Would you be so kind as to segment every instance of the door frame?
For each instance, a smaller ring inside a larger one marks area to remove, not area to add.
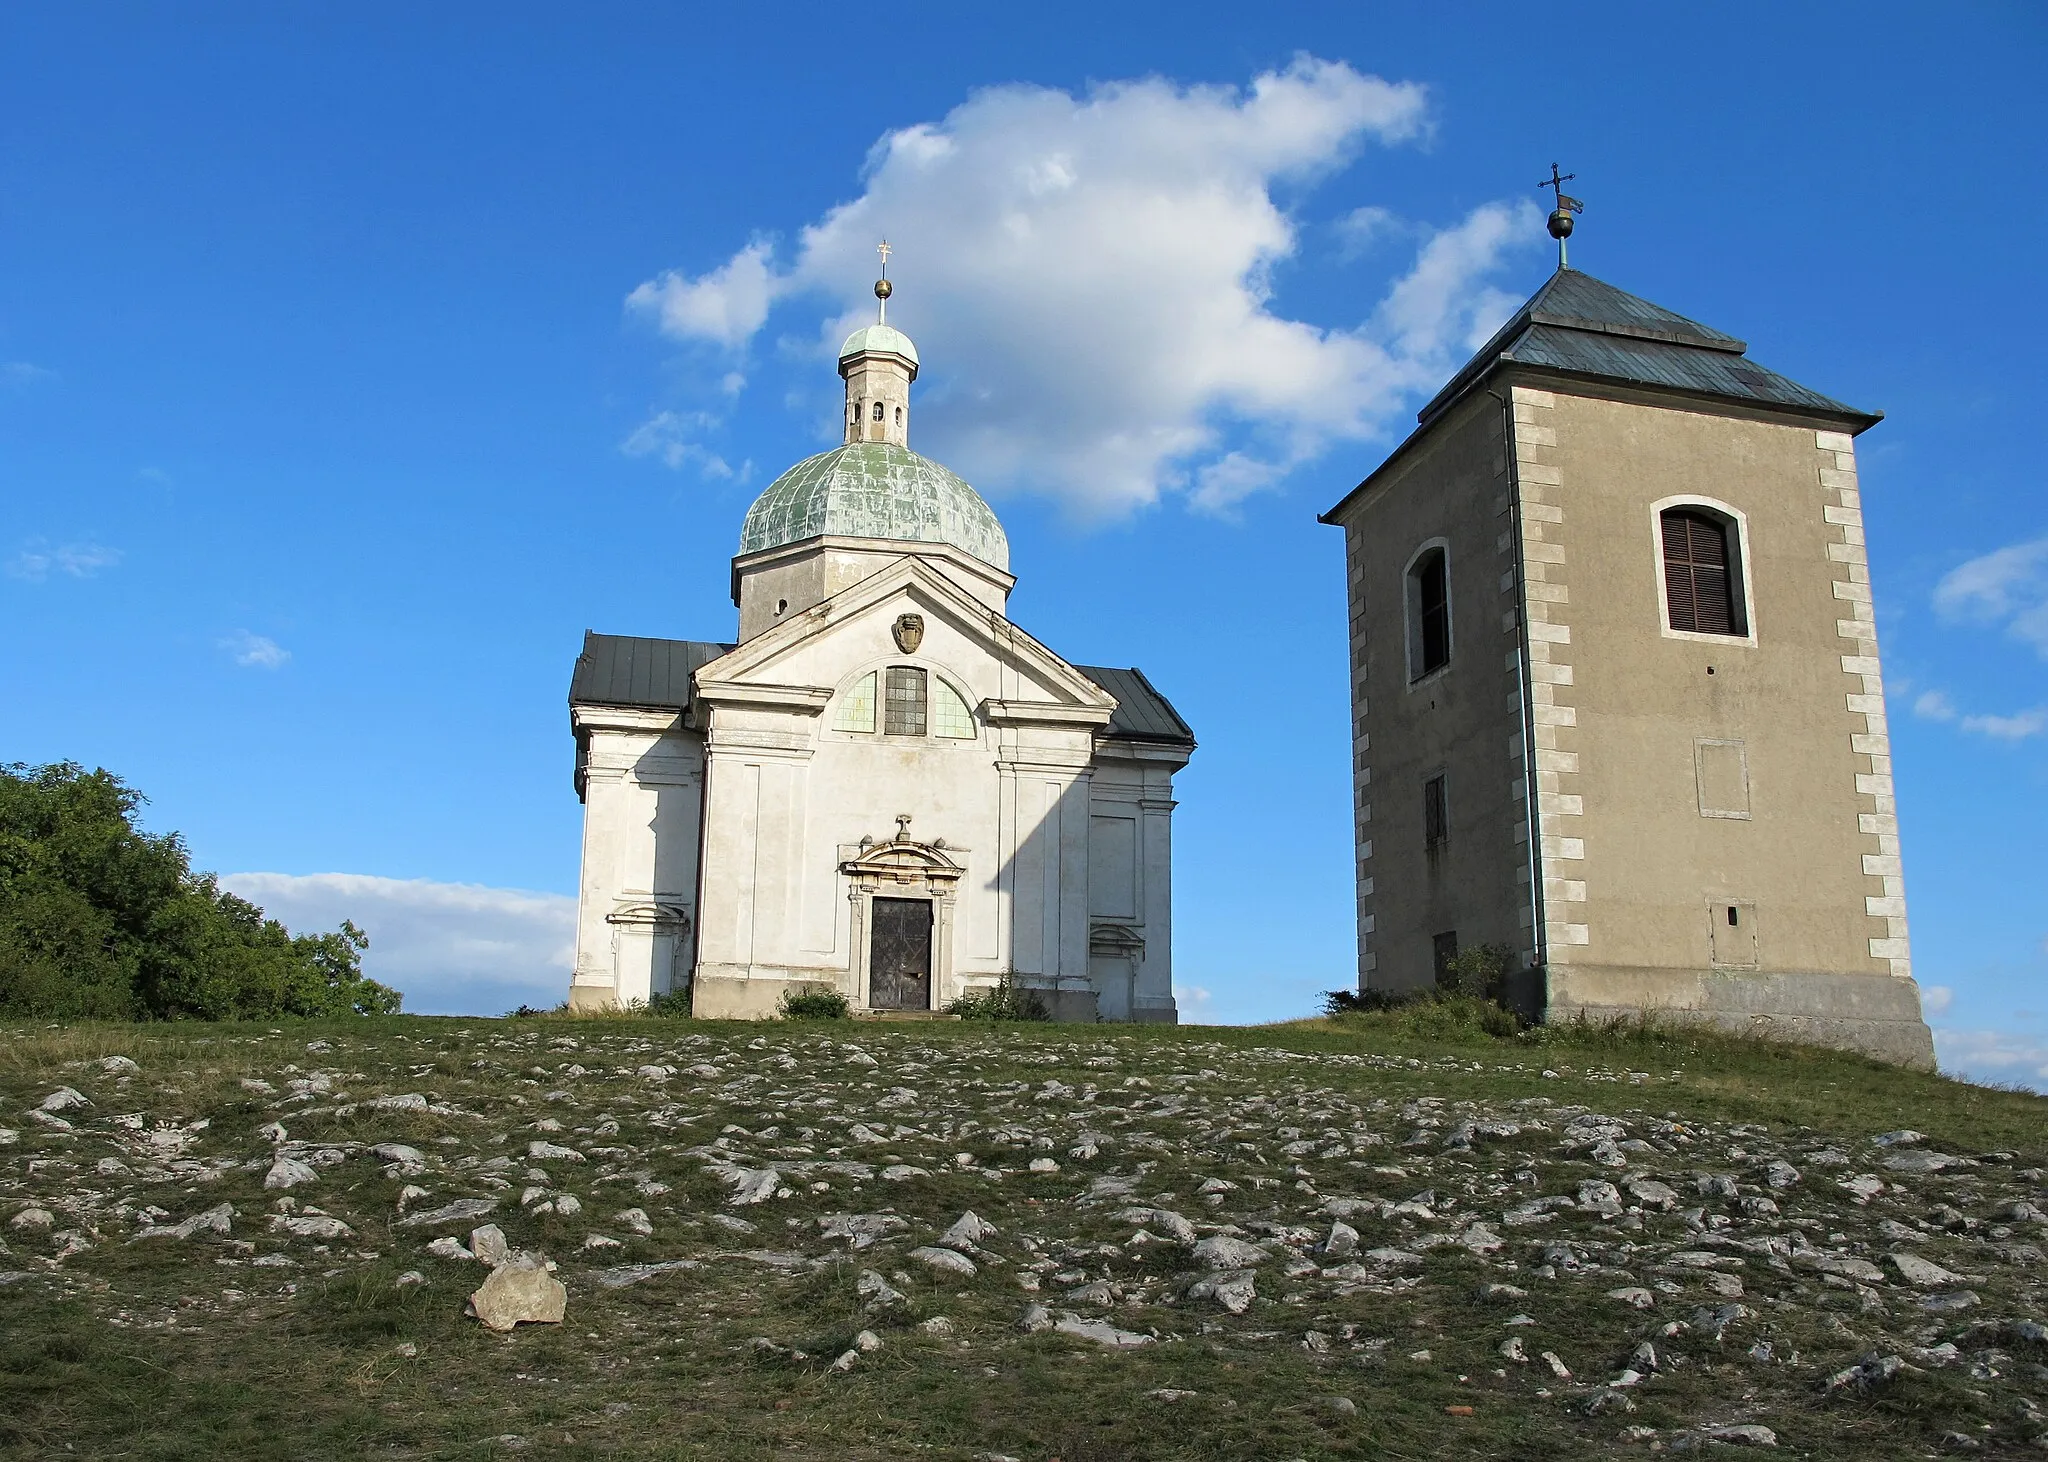
[[[941,1009],[952,980],[952,955],[955,895],[965,869],[948,857],[941,846],[918,843],[901,836],[884,843],[871,843],[839,866],[847,878],[850,908],[851,980],[856,1007],[865,1010],[874,1009],[871,996],[872,904],[875,897],[925,899],[933,905],[929,1009]]]

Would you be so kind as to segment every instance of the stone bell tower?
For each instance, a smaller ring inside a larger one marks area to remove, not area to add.
[[[1463,948],[1505,945],[1525,975],[1521,998],[1546,1019],[1651,1016],[1858,1050],[1919,1067],[1934,1063],[1911,967],[1898,826],[1854,439],[1880,420],[1751,362],[1743,342],[1565,266],[1562,247],[1578,203],[1561,194],[1551,224],[1560,268],[1420,413],[1418,429],[1321,520],[1344,528],[1349,608],[1360,987],[1395,991],[1430,985]]]

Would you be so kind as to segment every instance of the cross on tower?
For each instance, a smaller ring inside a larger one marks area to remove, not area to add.
[[[883,273],[886,277],[887,269],[887,260],[893,251],[891,246],[885,238],[877,246],[881,260]]]
[[[887,261],[893,250],[885,237],[878,245],[878,252],[881,257],[882,277],[876,283],[874,291],[878,301],[878,324],[886,324],[886,303],[893,290],[887,276]]]

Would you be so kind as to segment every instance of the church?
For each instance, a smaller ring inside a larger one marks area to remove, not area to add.
[[[1420,412],[1417,430],[1321,519],[1343,529],[1348,591],[1359,985],[1363,991],[1427,988],[1473,945],[1509,951],[1525,1012],[1549,1020],[1654,1017],[1850,1049],[1931,1069],[1933,1046],[1913,978],[1877,629],[1864,535],[1855,439],[1881,420],[1754,363],[1743,341],[1565,266],[1575,200],[1562,196],[1551,220],[1559,269]]]
[[[846,395],[842,445],[799,462],[769,485],[746,513],[730,578],[739,621],[735,643],[586,634],[569,691],[577,792],[585,808],[571,1010],[620,1009],[685,994],[694,1015],[717,1018],[773,1017],[786,991],[835,990],[861,1015],[927,1016],[1002,980],[1035,993],[1056,1019],[1174,1022],[1171,921],[1173,776],[1193,755],[1193,733],[1140,670],[1070,664],[1008,619],[1009,542],[993,510],[960,476],[908,449],[911,389],[922,365],[912,340],[885,322],[890,283],[881,281],[878,323],[853,332],[838,355]]]

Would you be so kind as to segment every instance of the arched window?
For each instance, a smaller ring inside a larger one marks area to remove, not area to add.
[[[1663,510],[1660,522],[1668,624],[1673,631],[1742,637],[1747,630],[1735,536],[1730,521],[1705,509],[1688,507]]]
[[[870,672],[859,679],[843,697],[833,723],[835,730],[853,732],[871,733],[875,730],[877,674]]]
[[[931,728],[933,736],[957,739],[973,739],[977,734],[975,723],[969,708],[957,692],[942,679],[937,679],[933,687]]]
[[[883,402],[878,400],[872,405],[872,421],[881,422],[885,419],[885,406]]]
[[[926,734],[928,717],[927,672],[918,667],[892,666],[886,670],[883,734],[895,736],[922,736]]]
[[[903,421],[903,407],[897,406],[894,413],[896,425],[900,426]]]
[[[1406,588],[1410,680],[1418,680],[1447,666],[1451,657],[1451,629],[1448,584],[1448,556],[1444,547],[1435,546],[1424,549],[1412,560],[1407,573]]]

